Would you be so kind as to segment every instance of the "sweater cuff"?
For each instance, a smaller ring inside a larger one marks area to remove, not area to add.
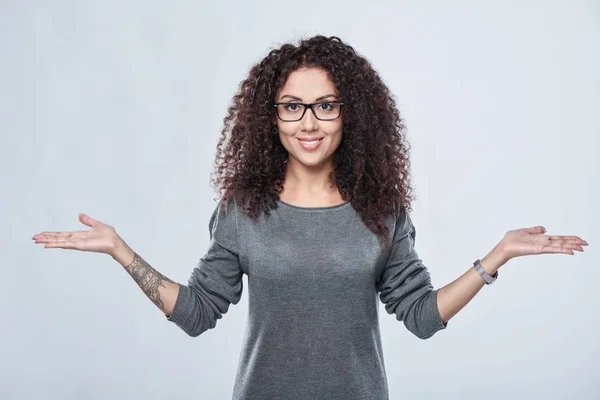
[[[172,322],[181,327],[186,325],[186,316],[190,314],[185,312],[187,303],[189,303],[189,289],[187,286],[177,283],[179,287],[179,291],[174,306],[172,313],[165,319]]]
[[[441,317],[437,303],[438,289],[434,290],[426,296],[423,302],[422,307],[424,326],[422,332],[421,339],[427,339],[434,335],[437,331],[446,329],[448,322],[444,323]]]

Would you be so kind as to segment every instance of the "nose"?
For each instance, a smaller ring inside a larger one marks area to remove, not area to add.
[[[312,109],[307,109],[301,121],[302,123],[302,127],[301,127],[303,131],[312,131],[317,129],[318,127],[318,121],[315,116]]]

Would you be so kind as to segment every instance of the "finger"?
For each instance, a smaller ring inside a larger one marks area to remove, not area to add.
[[[58,232],[47,232],[43,233],[37,234],[32,237],[32,239],[37,241],[42,240],[48,240],[48,239],[57,237],[57,235],[61,233]]]
[[[542,249],[541,253],[546,254],[557,254],[555,253],[562,254],[574,254],[574,252],[573,251],[566,248],[560,247],[551,247],[547,246]]]
[[[58,241],[56,242],[50,242],[45,244],[44,248],[54,248],[73,249],[78,249],[77,242],[73,241]]]
[[[588,245],[588,243],[584,240],[576,236],[559,236],[553,235],[555,236],[547,236],[552,239],[550,240],[557,241],[561,241],[561,240],[568,243],[575,243],[584,245]]]
[[[562,242],[560,246],[557,246],[557,248],[572,250],[584,251],[583,247],[576,243],[572,243]]]
[[[46,232],[41,232],[33,235],[32,238],[33,239],[40,236],[47,234],[49,232],[44,231]]]
[[[78,214],[79,221],[86,225],[91,227],[95,227],[98,222],[98,221],[92,218],[87,215],[82,213],[83,214]]]
[[[562,239],[574,243],[587,245],[587,242],[579,237],[577,236],[561,236]]]
[[[58,232],[44,235],[40,235],[35,238],[36,242],[48,242],[61,241],[78,239],[83,236],[85,232],[81,231],[77,231],[73,232]]]
[[[546,229],[542,226],[536,226],[529,228],[525,229],[526,232],[532,234],[536,234],[545,233],[546,231]]]
[[[34,235],[34,237],[47,236],[55,236],[66,232],[47,231],[45,232],[44,232]]]
[[[541,250],[542,253],[557,253],[570,254],[574,254],[573,250],[583,251],[583,248],[577,244],[573,243],[566,243],[560,240],[554,240],[543,246]]]
[[[32,236],[32,239],[43,237],[69,237],[69,235],[78,234],[82,234],[86,232],[82,230],[77,230],[79,231],[46,231],[36,234]]]

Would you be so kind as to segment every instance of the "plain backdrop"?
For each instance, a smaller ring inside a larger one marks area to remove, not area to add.
[[[600,366],[600,314],[598,236],[600,117],[600,5],[594,1],[424,1],[237,2],[229,1],[37,1],[1,0],[0,5],[1,261],[0,399],[154,399],[179,398],[230,399],[247,315],[247,276],[241,301],[219,320],[216,327],[193,339],[166,319],[116,261],[104,254],[45,248],[30,239],[38,232],[90,229],[76,219],[81,211],[114,226],[127,243],[162,274],[184,283],[209,244],[208,222],[216,203],[209,176],[227,106],[251,66],[280,44],[319,33],[339,36],[371,61],[395,96],[406,123],[417,198],[412,216],[417,230],[417,249],[437,289],[457,278],[494,247],[507,230],[542,225],[552,234],[577,235],[590,242],[584,253],[527,256],[514,259],[501,268],[497,282],[485,288],[437,334],[429,340],[419,340],[380,305],[381,331],[391,399],[600,399],[598,381]]]

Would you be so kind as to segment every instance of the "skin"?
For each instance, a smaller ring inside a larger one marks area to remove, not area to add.
[[[312,207],[336,205],[344,202],[337,188],[330,183],[328,176],[333,169],[333,155],[342,140],[343,114],[336,120],[324,121],[317,119],[309,109],[300,121],[290,122],[283,121],[276,117],[272,122],[277,126],[281,142],[289,154],[288,162],[285,179],[283,184],[284,190],[280,195],[280,199],[289,203],[305,207]],[[339,94],[335,86],[331,81],[326,71],[318,68],[302,68],[291,73],[282,87],[276,92],[275,102],[292,102],[311,103],[324,100],[339,100]],[[298,137],[325,137],[317,149],[310,151],[305,150],[298,141]],[[335,96],[321,98],[331,94]]]
[[[174,282],[154,269],[144,260],[134,252],[134,260],[124,268],[130,275],[151,301],[160,309],[164,309],[164,304],[160,294],[159,288],[167,288],[166,283],[176,284]]]
[[[289,153],[288,165],[284,183],[284,190],[280,195],[281,200],[303,207],[314,207],[341,204],[342,200],[339,191],[330,184],[328,177],[333,168],[333,155],[342,140],[343,116],[334,121],[319,121],[308,109],[302,120],[295,122],[285,122],[275,118],[272,123],[278,127],[280,140]],[[68,232],[43,232],[33,235],[32,240],[44,244],[44,248],[57,248],[106,253],[121,264],[153,303],[168,316],[172,313],[179,290],[179,286],[156,270],[134,252],[116,232],[113,227],[84,214],[79,214],[79,221],[93,229]],[[480,261],[483,268],[489,275],[493,275],[512,258],[529,255],[552,254],[573,254],[589,244],[578,236],[547,235],[543,225],[508,231],[493,249]],[[292,72],[283,86],[277,91],[275,102],[290,102],[289,96],[294,96],[298,102],[313,103],[321,96],[338,93],[324,70],[313,68],[306,68]],[[486,283],[471,264],[464,274],[438,290],[437,303],[442,320],[446,323],[472,299]],[[325,137],[319,148],[313,151],[305,151],[296,140],[300,136]]]

